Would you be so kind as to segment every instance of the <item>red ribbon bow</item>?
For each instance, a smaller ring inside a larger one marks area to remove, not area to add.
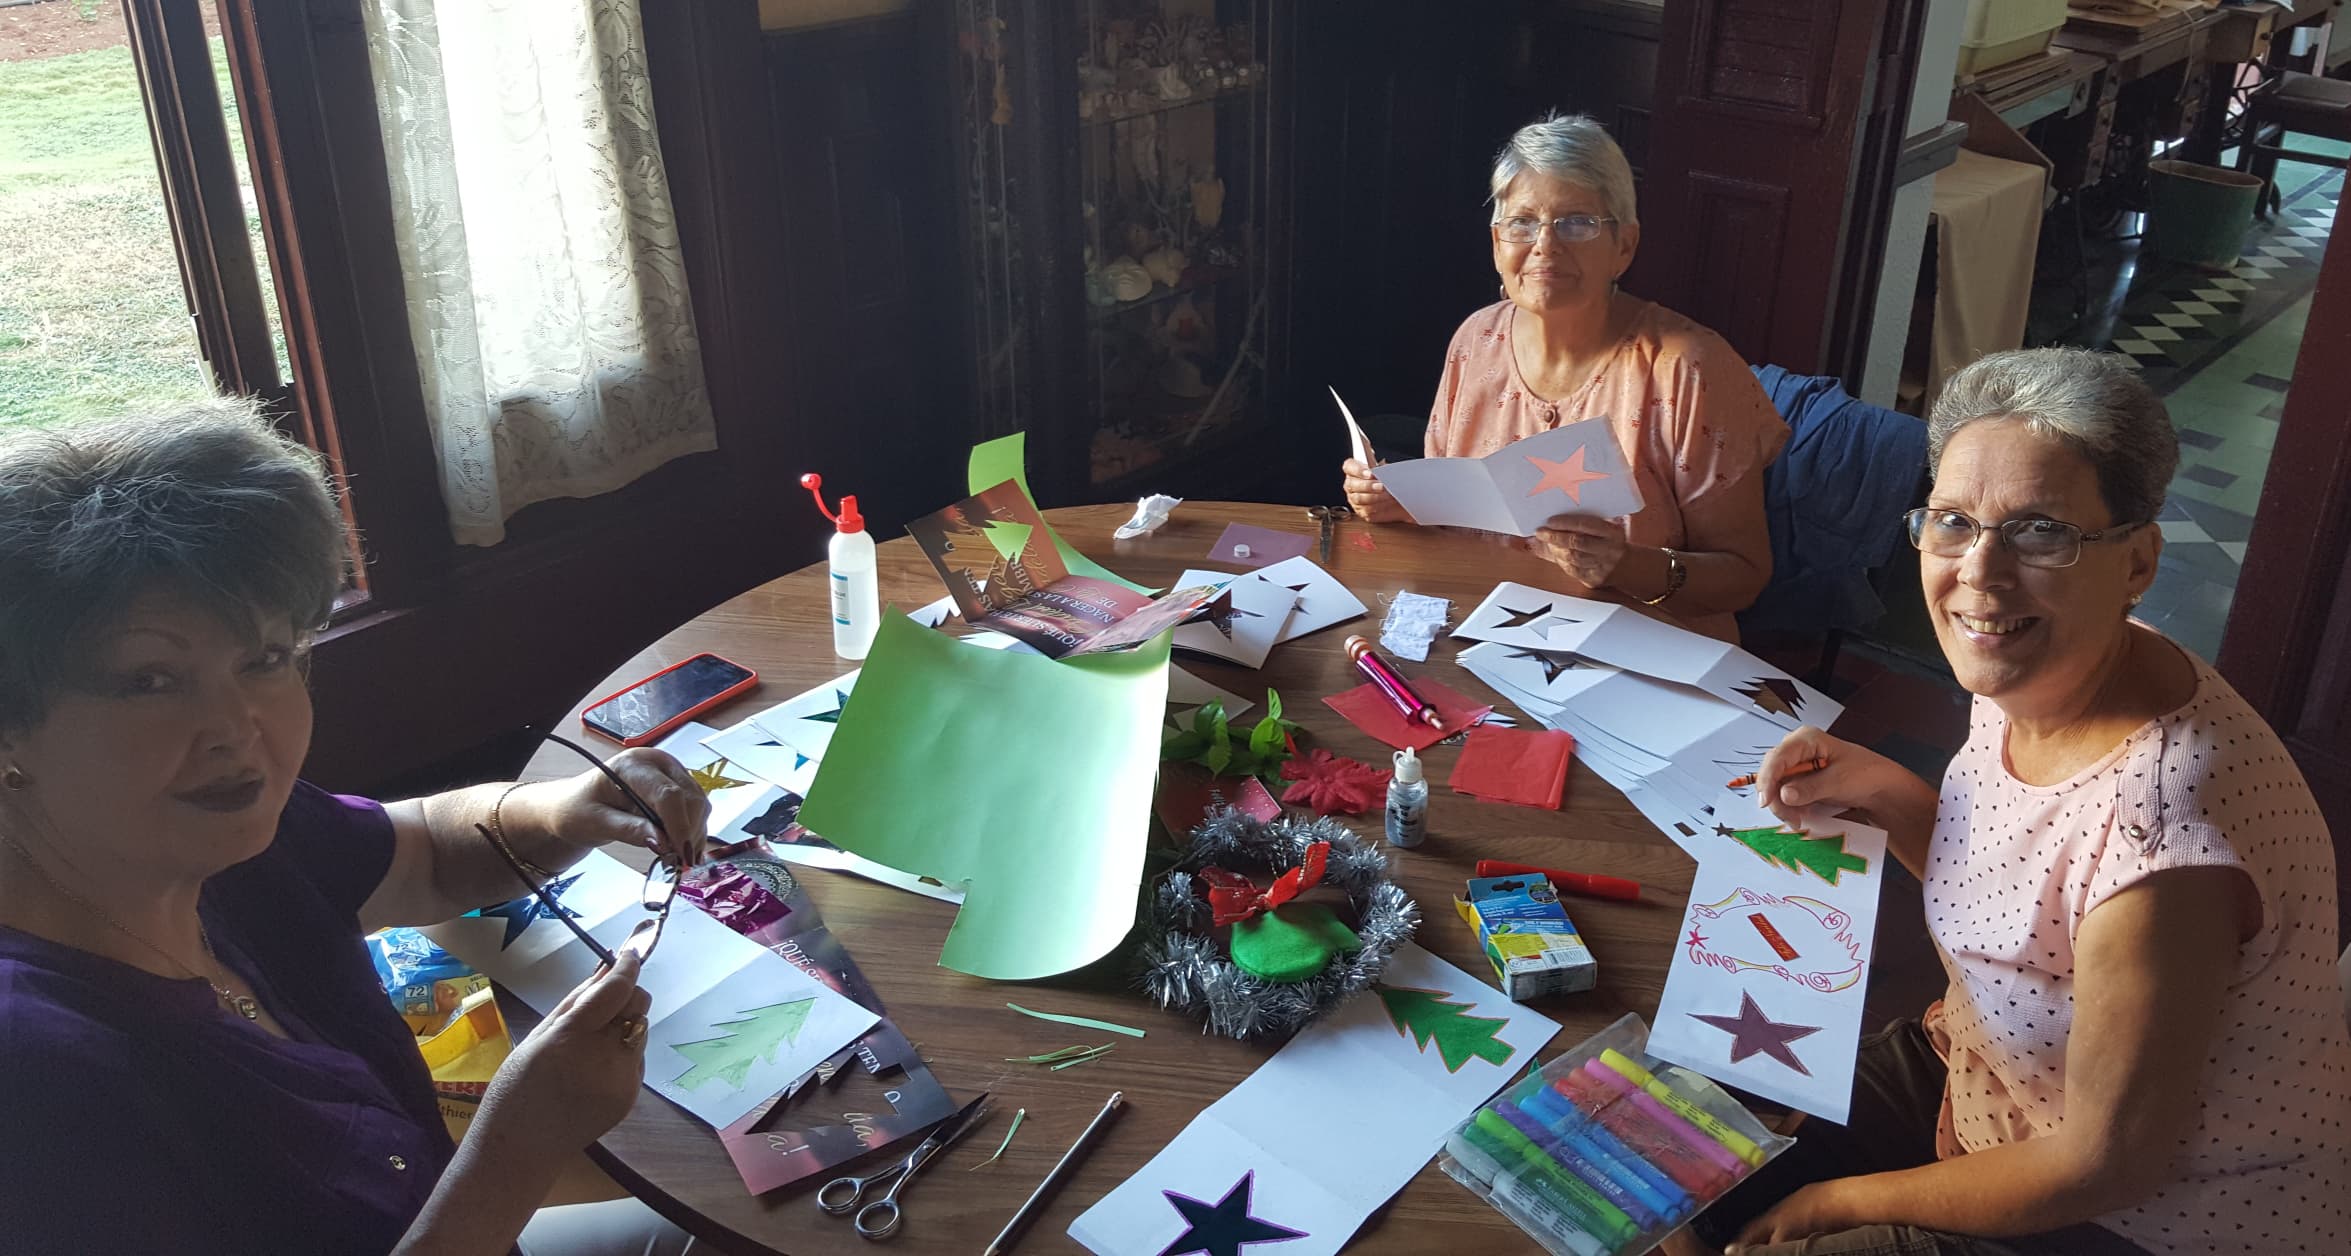
[[[1269,889],[1260,891],[1248,877],[1219,867],[1204,867],[1197,876],[1209,885],[1208,896],[1215,926],[1220,927],[1238,923],[1279,907],[1320,883],[1324,875],[1329,842],[1315,842],[1308,846],[1301,864],[1278,877]]]

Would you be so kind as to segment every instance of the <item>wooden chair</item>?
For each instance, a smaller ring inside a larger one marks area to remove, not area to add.
[[[2245,143],[2239,147],[2238,168],[2260,177],[2266,186],[2259,206],[2264,217],[2282,204],[2275,177],[2277,163],[2281,158],[2341,168],[2351,168],[2346,159],[2286,147],[2287,138],[2296,133],[2351,143],[2351,83],[2288,70],[2254,92],[2248,108]]]

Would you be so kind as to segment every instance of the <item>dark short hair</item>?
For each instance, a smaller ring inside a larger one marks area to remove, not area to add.
[[[246,631],[256,615],[284,614],[305,634],[323,625],[344,582],[348,539],[342,514],[316,453],[279,435],[248,403],[222,401],[159,415],[0,432],[0,733],[37,727],[60,690],[88,672],[91,651],[105,628],[137,598],[158,592],[181,596]]]

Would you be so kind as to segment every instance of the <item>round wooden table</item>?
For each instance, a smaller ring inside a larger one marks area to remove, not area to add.
[[[897,1253],[975,1253],[990,1240],[1115,1089],[1129,1106],[1020,1242],[1023,1253],[1079,1251],[1065,1227],[1170,1141],[1201,1109],[1256,1069],[1280,1044],[1245,1045],[1202,1034],[1195,1023],[1161,1011],[1129,987],[1115,960],[1052,982],[1012,985],[986,981],[936,966],[954,907],[843,874],[810,872],[804,879],[819,910],[885,1001],[887,1013],[959,1099],[990,1090],[997,1114],[908,1188],[905,1227],[889,1244]],[[1576,763],[1560,812],[1475,801],[1444,788],[1458,749],[1439,745],[1426,754],[1432,786],[1428,841],[1412,851],[1392,850],[1400,881],[1422,905],[1421,946],[1490,981],[1492,972],[1450,904],[1481,857],[1632,877],[1647,889],[1639,904],[1568,898],[1570,914],[1601,965],[1598,989],[1533,1004],[1564,1025],[1546,1056],[1601,1029],[1627,1011],[1654,1014],[1694,865],[1589,769]],[[1320,701],[1362,682],[1340,648],[1350,632],[1374,636],[1386,600],[1402,590],[1451,599],[1456,622],[1504,579],[1560,588],[1561,572],[1524,552],[1464,535],[1344,522],[1326,566],[1370,608],[1366,617],[1277,647],[1261,672],[1179,655],[1180,664],[1221,687],[1259,699],[1270,684],[1316,746],[1378,764],[1390,753]],[[830,1172],[761,1197],[748,1194],[712,1130],[649,1090],[594,1153],[608,1172],[667,1216],[724,1252],[811,1254],[871,1251],[844,1220],[820,1213],[811,1196]],[[761,687],[704,718],[719,727],[850,670],[831,650],[825,568],[817,564],[738,596],[671,632],[583,696],[581,705],[699,651],[712,651],[757,669]],[[1204,558],[1228,522],[1315,534],[1302,508],[1188,501],[1158,533],[1131,541],[1110,539],[1128,509],[1103,505],[1046,512],[1067,541],[1128,578],[1163,586]],[[1539,1246],[1431,1164],[1365,1226],[1347,1250],[1360,1253],[1539,1252]],[[1148,1029],[1101,1060],[1058,1072],[1006,1062],[1078,1039],[1005,1011],[1006,1000]],[[881,600],[905,610],[937,599],[942,585],[911,539],[878,547]],[[1404,665],[1518,715],[1451,660],[1460,644],[1440,636],[1426,665]],[[552,747],[529,764],[530,779],[572,774],[578,759]],[[1001,1162],[966,1173],[993,1150],[1015,1108],[1028,1115]],[[1376,840],[1377,814],[1351,821]]]

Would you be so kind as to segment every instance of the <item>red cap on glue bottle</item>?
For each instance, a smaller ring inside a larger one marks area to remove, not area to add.
[[[812,493],[819,510],[828,519],[835,523],[837,532],[845,534],[863,532],[864,524],[854,495],[843,496],[840,500],[840,507],[837,514],[827,506],[821,493],[822,479],[818,473],[806,473],[800,479],[801,485]]]

